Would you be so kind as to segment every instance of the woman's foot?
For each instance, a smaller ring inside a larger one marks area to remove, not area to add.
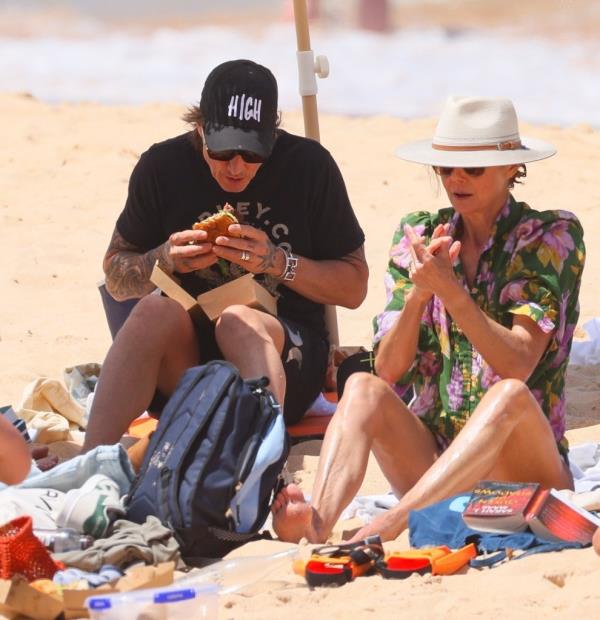
[[[598,528],[595,533],[593,537],[593,545],[596,552],[600,555],[600,528]]]
[[[273,528],[279,538],[283,541],[297,543],[304,537],[310,542],[324,542],[323,538],[318,535],[314,526],[315,513],[313,508],[306,500],[300,488],[295,484],[291,483],[279,492],[273,502],[271,509],[273,516]]]

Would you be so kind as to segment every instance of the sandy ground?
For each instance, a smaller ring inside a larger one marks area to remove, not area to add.
[[[149,105],[137,107],[105,107],[97,105],[46,105],[26,95],[1,95],[0,108],[3,130],[0,145],[0,212],[3,266],[0,275],[0,404],[17,403],[25,385],[39,375],[61,378],[64,367],[103,359],[111,340],[96,287],[102,275],[100,261],[125,198],[129,174],[140,153],[151,143],[184,131],[181,106]],[[521,619],[544,613],[552,617],[591,617],[600,607],[597,585],[600,574],[600,559],[588,550],[528,558],[496,569],[446,578],[414,577],[404,582],[386,582],[378,577],[361,579],[341,589],[310,592],[300,580],[284,569],[243,595],[230,595],[221,602],[221,618],[304,618],[309,610],[322,610],[327,617],[391,617],[412,613],[417,617],[474,617],[485,613]],[[322,117],[322,140],[338,160],[367,240],[366,250],[371,272],[368,298],[357,311],[338,311],[342,344],[370,344],[370,320],[384,303],[382,277],[392,233],[402,214],[415,209],[436,209],[446,204],[439,187],[426,168],[396,160],[392,153],[397,143],[430,135],[435,122],[430,119],[406,121],[384,117],[358,119]],[[528,180],[514,193],[537,208],[560,208],[575,211],[585,227],[588,255],[581,299],[581,322],[600,314],[599,280],[600,248],[593,238],[599,223],[600,187],[597,180],[600,163],[600,133],[586,126],[566,128],[524,126],[521,131],[557,144],[559,156],[530,166]],[[568,379],[568,424],[573,442],[600,440],[599,417],[600,381],[597,367],[571,368]],[[290,463],[304,489],[309,490],[317,461],[306,444]],[[375,466],[371,466],[363,487],[363,493],[386,492],[387,486]],[[284,114],[284,128],[301,133],[299,114]],[[244,553],[264,553],[275,549],[277,542],[246,547]]]

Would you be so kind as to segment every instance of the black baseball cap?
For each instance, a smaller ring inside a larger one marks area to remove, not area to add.
[[[249,60],[240,59],[226,62],[218,66],[210,73],[205,82],[200,101],[200,109],[204,122],[203,129],[205,141],[208,149],[214,151],[241,150],[249,151],[266,158],[270,155],[275,141],[275,131],[277,120],[277,110],[278,90],[275,78],[269,69]]]

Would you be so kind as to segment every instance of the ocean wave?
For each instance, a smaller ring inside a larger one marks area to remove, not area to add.
[[[600,127],[600,81],[596,78],[600,67],[600,45],[592,40],[562,43],[534,37],[520,38],[507,31],[453,30],[440,28],[404,29],[382,35],[352,29],[313,29],[312,48],[330,59],[331,77],[319,82],[319,107],[323,112],[352,115],[384,114],[404,117],[435,116],[447,94],[503,95],[513,99],[524,121],[566,125],[585,122]],[[90,28],[86,36],[0,37],[0,91],[27,92],[48,102],[81,101],[134,104],[155,101],[179,102],[186,105],[198,100],[206,74],[219,62],[238,57],[251,58],[272,68],[280,87],[280,107],[286,111],[300,107],[298,88],[293,24],[269,25],[256,32],[234,28],[209,26],[181,30],[158,29],[144,34]]]

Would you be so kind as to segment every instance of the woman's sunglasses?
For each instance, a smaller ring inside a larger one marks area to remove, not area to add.
[[[214,151],[207,148],[208,155],[211,159],[219,161],[229,161],[238,155],[247,163],[254,164],[265,163],[266,158],[254,152],[243,150],[232,150]]]
[[[485,173],[486,167],[467,167],[465,168],[458,168],[463,170],[468,176],[475,177],[480,177]],[[455,169],[454,167],[446,167],[434,166],[434,171],[439,175],[445,177],[450,176]]]

